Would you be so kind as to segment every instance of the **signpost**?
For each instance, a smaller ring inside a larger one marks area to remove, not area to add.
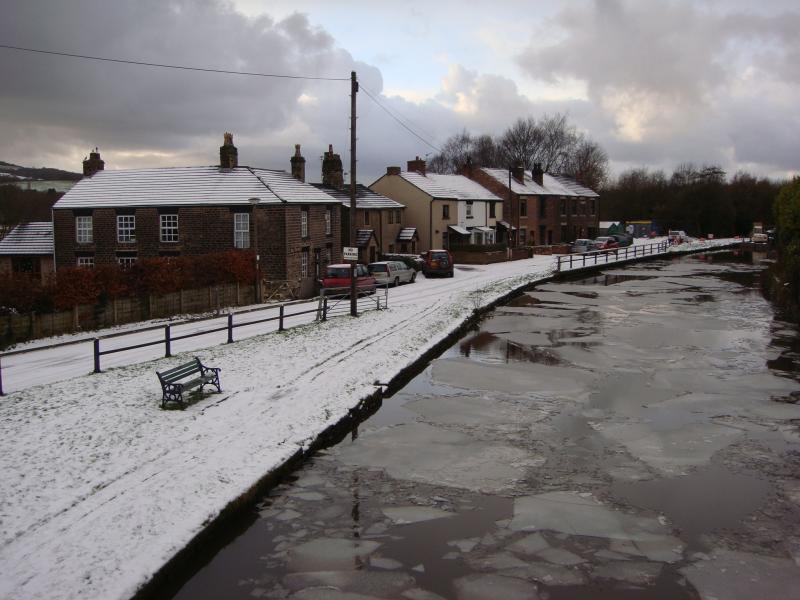
[[[343,260],[348,261],[358,261],[358,247],[343,247]]]

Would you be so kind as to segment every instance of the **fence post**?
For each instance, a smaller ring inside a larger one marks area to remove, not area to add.
[[[326,321],[327,319],[328,304],[328,300],[327,296],[323,296],[323,304],[322,317],[322,321]]]
[[[279,308],[279,331],[284,331],[284,306],[282,303]]]
[[[171,326],[169,324],[164,326],[165,346],[165,357],[171,357],[171,349],[170,328]]]
[[[93,341],[94,359],[94,373],[101,373],[100,364],[100,339],[95,337]]]
[[[2,396],[4,395],[2,379],[2,366],[0,363],[0,396]]]
[[[227,325],[228,329],[228,336],[227,343],[233,343],[233,315],[232,313],[228,313],[228,321]]]

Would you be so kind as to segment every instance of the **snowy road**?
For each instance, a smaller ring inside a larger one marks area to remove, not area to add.
[[[553,257],[545,257],[459,269],[453,279],[425,280],[390,291],[389,311],[369,311],[356,320],[344,317],[264,336],[237,330],[238,343],[224,344],[225,332],[174,343],[172,359],[159,358],[164,347],[155,346],[104,357],[104,373],[71,377],[77,369],[91,371],[91,354],[84,344],[63,347],[51,355],[34,353],[24,362],[9,365],[8,388],[29,386],[0,400],[0,574],[0,598],[128,598],[224,508],[263,476],[313,441],[321,431],[340,420],[360,400],[374,391],[374,381],[388,381],[463,322],[478,302],[485,304],[516,288],[551,274]],[[202,349],[204,363],[222,368],[223,394],[210,395],[183,411],[160,411],[160,390],[154,372],[186,361],[189,350]],[[158,331],[131,335],[119,343],[158,338]],[[111,369],[114,360],[128,366]]]

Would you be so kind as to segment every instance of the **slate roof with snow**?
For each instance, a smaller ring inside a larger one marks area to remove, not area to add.
[[[380,209],[387,208],[392,209],[405,208],[405,205],[373,191],[367,187],[361,184],[357,184],[356,189],[356,209]],[[341,201],[342,205],[346,207],[350,207],[350,188],[347,186],[341,190],[324,185],[320,183],[315,183],[310,185]]]
[[[356,246],[360,248],[363,247],[367,247],[374,236],[374,230],[370,229],[359,229],[356,233]]]
[[[596,192],[579,184],[573,180],[562,176],[556,176],[545,173],[543,177],[543,185],[541,186],[534,182],[530,173],[526,171],[524,175],[524,182],[520,182],[511,177],[511,191],[517,194],[526,195],[548,195],[582,197],[600,197]],[[508,188],[509,174],[508,169],[492,168],[482,168],[483,172],[492,177],[501,184]]]
[[[250,198],[258,197],[261,204],[300,203],[304,204],[321,203],[337,203],[338,201],[323,191],[297,180],[284,171],[244,167],[227,169],[216,166],[202,167],[180,167],[98,171],[92,176],[81,180],[54,204],[54,209],[71,208],[137,207],[154,206],[239,205],[248,205]]]
[[[406,172],[401,172],[401,177],[434,198],[481,201],[502,201],[500,198],[476,182],[462,175],[450,175],[430,173],[423,175],[418,172]]]
[[[52,255],[54,250],[53,227],[51,222],[32,222],[16,225],[0,242],[0,255],[24,255],[28,256],[39,255]]]

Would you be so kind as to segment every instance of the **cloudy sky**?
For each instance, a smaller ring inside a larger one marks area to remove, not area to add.
[[[721,164],[730,174],[740,170],[782,179],[800,170],[800,11],[795,0],[647,0],[607,0],[458,2],[449,0],[421,3],[344,0],[274,0],[1,0],[0,44],[115,58],[240,71],[345,78],[355,69],[363,87],[418,134],[413,136],[364,93],[359,93],[359,180],[369,184],[388,166],[431,153],[457,131],[498,134],[518,117],[566,112],[572,123],[602,145],[610,156],[612,173],[639,166],[669,170],[682,162]],[[349,86],[348,82],[253,78],[98,62],[0,49],[0,160],[28,166],[53,166],[77,171],[89,149],[98,146],[108,168],[215,164],[224,131],[233,132],[241,164],[286,169],[295,143],[302,144],[309,180],[318,181],[321,154],[331,143],[349,166]]]

